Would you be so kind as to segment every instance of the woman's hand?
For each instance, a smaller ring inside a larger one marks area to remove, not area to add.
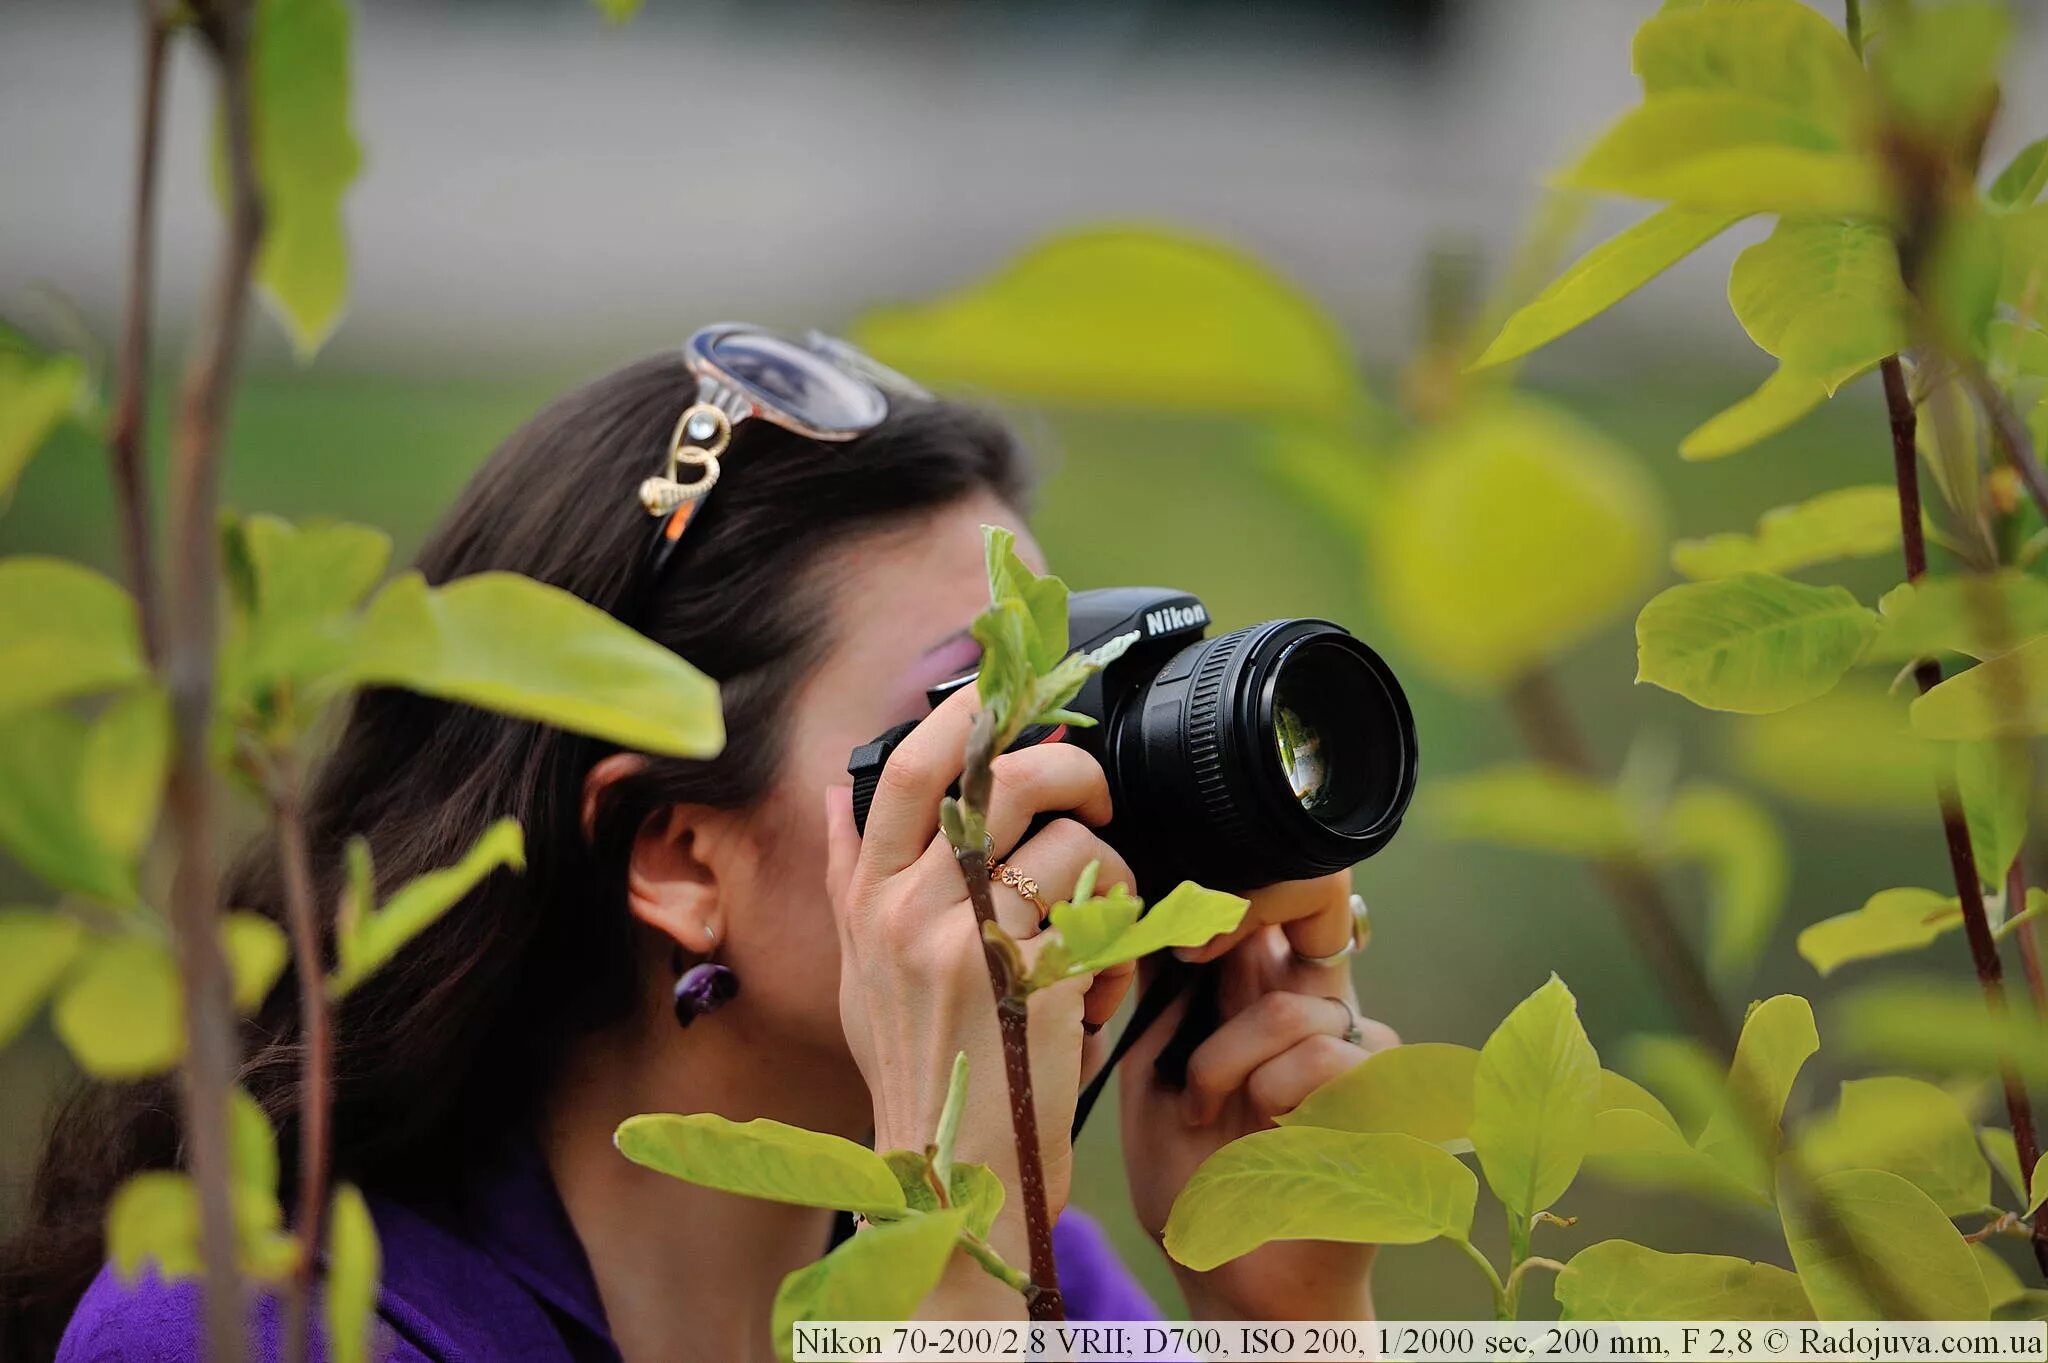
[[[992,988],[978,926],[953,849],[937,831],[940,801],[959,774],[977,697],[968,689],[946,701],[899,745],[882,773],[863,837],[855,832],[847,787],[828,788],[829,852],[828,887],[841,939],[840,1012],[849,1046],[873,1097],[876,1148],[923,1150],[935,1132],[956,1053],[969,1056],[969,1090],[956,1147],[958,1159],[989,1163],[1012,1193],[988,1239],[1006,1261],[1023,1270],[1029,1263],[1009,1095]],[[1124,861],[1091,831],[1111,816],[1106,778],[1096,760],[1070,744],[1048,744],[996,757],[987,825],[997,857],[1036,880],[1046,904],[1068,896],[1089,861],[1100,861],[1102,883],[1131,879]],[[1128,970],[1068,981],[1030,996],[1028,1031],[1038,1135],[1050,1214],[1056,1218],[1068,1199],[1072,1162],[1070,1131],[1081,1075],[1084,1020],[1099,1024],[1113,1013],[1131,976]],[[958,1256],[930,1311],[969,1316],[1022,1312],[1022,1300]],[[998,921],[1032,959],[1041,914],[1014,889],[991,885]],[[1065,811],[1021,843],[1035,816]]]
[[[1320,879],[1276,885],[1251,894],[1251,907],[1238,929],[1187,955],[1192,961],[1221,961],[1220,1003],[1224,1022],[1191,1054],[1185,1091],[1165,1089],[1154,1077],[1153,1061],[1178,1024],[1182,1004],[1171,1008],[1125,1058],[1120,1078],[1122,1141],[1139,1222],[1158,1239],[1175,1198],[1202,1160],[1232,1140],[1268,1127],[1316,1088],[1399,1039],[1385,1024],[1360,1017],[1348,958],[1329,965],[1304,964],[1294,954],[1318,958],[1343,950],[1351,935],[1350,874],[1338,873]],[[1174,1265],[1194,1319],[1364,1319],[1372,1314],[1368,1277],[1375,1247],[1316,1241],[1275,1242],[1203,1274]],[[1345,1039],[1355,1022],[1359,1041]]]

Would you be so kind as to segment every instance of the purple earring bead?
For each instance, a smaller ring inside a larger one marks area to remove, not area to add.
[[[739,978],[734,970],[718,963],[706,961],[692,966],[682,972],[674,985],[674,1008],[677,1022],[686,1028],[697,1018],[715,1011],[737,995],[739,988]]]

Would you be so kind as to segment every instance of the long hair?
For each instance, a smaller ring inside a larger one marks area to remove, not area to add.
[[[737,430],[719,487],[698,512],[655,594],[644,592],[644,550],[653,527],[633,495],[655,464],[696,382],[676,358],[634,363],[553,403],[518,430],[477,473],[416,562],[432,583],[490,569],[519,571],[619,615],[720,682],[728,741],[710,760],[656,759],[609,790],[587,839],[582,826],[583,779],[609,746],[533,723],[391,689],[360,693],[310,790],[306,813],[316,893],[330,941],[349,837],[368,839],[381,892],[456,860],[494,819],[514,815],[526,828],[527,870],[494,874],[338,1005],[333,1021],[333,1173],[399,1196],[447,1181],[473,1142],[532,1121],[569,1041],[626,1014],[636,997],[633,940],[624,891],[628,848],[648,815],[677,802],[742,809],[766,793],[779,763],[785,708],[828,644],[828,586],[813,569],[832,546],[982,491],[1021,509],[1029,473],[1007,432],[975,411],[938,402],[898,403],[882,426],[851,443],[821,444],[755,421]],[[104,1256],[102,1221],[111,1192],[135,1171],[180,1164],[176,1088],[168,1078],[132,1085],[82,1084],[59,1106],[39,1165],[26,1227],[0,1257],[0,1358],[47,1358]],[[302,1049],[290,972],[246,1027],[242,1081],[272,1117],[288,1167],[295,1148]],[[230,874],[226,902],[281,917],[283,894],[275,846],[260,840]]]

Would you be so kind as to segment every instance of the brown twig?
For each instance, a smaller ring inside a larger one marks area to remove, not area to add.
[[[170,32],[154,0],[139,0],[144,32],[144,60],[128,273],[115,401],[108,428],[114,493],[121,524],[121,550],[137,608],[145,657],[159,660],[162,642],[152,542],[151,517],[145,456],[156,201],[164,77]]]
[[[1019,1191],[1025,1215],[1031,1288],[1025,1295],[1031,1320],[1065,1320],[1064,1305],[1058,1281],[1029,1058],[1027,1005],[1014,991],[1007,959],[987,937],[988,926],[996,922],[986,848],[977,845],[955,847],[983,943],[998,1015],[1019,1172]],[[986,709],[977,715],[970,732],[961,781],[961,805],[985,817],[992,790],[992,767],[996,735],[992,715]]]
[[[277,759],[271,772],[271,798],[285,893],[285,906],[297,979],[304,1060],[299,1104],[298,1183],[292,1227],[299,1249],[298,1266],[286,1293],[283,1346],[285,1363],[299,1363],[308,1357],[311,1296],[327,1196],[331,1114],[332,1045],[321,934],[301,800],[301,784],[295,760],[288,754]]]
[[[2036,930],[2038,921],[2031,920],[2017,925],[2012,932],[2019,940],[2023,968],[2037,1015],[2048,1018],[2048,987],[2044,987],[2044,979]],[[2024,847],[2007,873],[2007,919],[2026,910],[2028,889]]]
[[[227,969],[220,945],[218,836],[207,742],[213,713],[219,579],[216,519],[221,448],[228,401],[233,388],[262,217],[252,143],[249,39],[254,10],[247,0],[221,0],[195,16],[218,71],[229,189],[227,234],[201,332],[186,369],[174,449],[171,508],[171,608],[166,624],[163,668],[174,720],[173,760],[166,791],[166,816],[178,857],[169,902],[181,982],[188,1052],[181,1071],[185,1144],[200,1194],[207,1356],[214,1363],[233,1363],[245,1356],[244,1305],[236,1268],[228,1131],[228,1096],[236,1061],[236,1038]]]
[[[1710,980],[1677,925],[1659,881],[1639,856],[1616,855],[1593,862],[1596,877],[1617,909],[1638,950],[1661,979],[1686,1027],[1725,1061],[1734,1055],[1736,1035],[1715,997]],[[1529,750],[1543,763],[1586,778],[1598,775],[1584,741],[1547,670],[1538,665],[1520,675],[1504,696],[1506,707]]]
[[[2003,1017],[2007,1007],[2001,962],[1985,909],[1981,880],[1950,762],[1938,773],[1937,799],[1968,944],[1987,1007],[1995,1017]],[[1892,440],[1895,481],[1899,503],[1907,581],[1918,581],[1928,571],[1925,544],[1919,529],[1922,511],[1918,481],[1917,417],[1898,356],[1887,356],[1880,364]],[[2022,1174],[2029,1179],[2040,1152],[2025,1084],[2009,1059],[2001,1059],[2000,1069],[2007,1110]],[[2044,1275],[2048,1275],[2048,1208],[2035,1218],[2032,1241],[2036,1260]],[[1916,685],[1923,696],[1943,680],[1939,661],[1924,658],[1913,668]]]

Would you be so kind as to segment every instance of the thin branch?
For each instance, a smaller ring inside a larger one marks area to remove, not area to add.
[[[285,1298],[284,1357],[287,1363],[300,1363],[308,1357],[311,1297],[328,1189],[332,1086],[332,1045],[321,934],[301,800],[303,790],[295,760],[287,754],[278,760],[272,772],[272,800],[285,893],[285,904],[297,979],[304,1058],[299,1104],[298,1188],[292,1225],[299,1250],[298,1265]]]
[[[2038,940],[2037,916],[2030,913],[2027,905],[2028,893],[2025,852],[2023,848],[2009,870],[2007,880],[2006,919],[1996,935],[2002,940],[2009,935],[2019,939],[2023,968],[2037,1015],[2048,1018],[2048,988],[2044,988],[2044,980]]]
[[[1025,1295],[1031,1320],[1065,1320],[1064,1307],[1058,1281],[1029,1059],[1026,1002],[1014,994],[1007,961],[985,932],[996,920],[985,846],[971,845],[954,847],[982,939],[998,1014],[1019,1171],[1019,1191],[1026,1219],[1031,1286]],[[961,803],[977,816],[985,816],[992,789],[992,765],[996,736],[991,715],[985,710],[976,717],[970,734],[961,781]]]
[[[188,1053],[181,1070],[185,1146],[200,1193],[207,1355],[214,1363],[233,1363],[245,1356],[244,1303],[236,1269],[227,1119],[237,1046],[227,970],[220,945],[218,835],[208,740],[213,711],[219,579],[216,517],[223,428],[235,377],[262,217],[252,146],[250,40],[253,9],[247,0],[222,0],[196,17],[217,68],[226,144],[229,199],[227,234],[203,324],[185,373],[174,452],[171,509],[171,598],[162,663],[174,720],[174,755],[166,793],[166,816],[177,855],[169,909],[181,979]]]
[[[1938,773],[1937,800],[1970,952],[1989,1011],[2001,1018],[2007,1009],[2001,963],[1983,899],[1982,883],[1957,790],[1952,760]],[[1880,364],[1892,439],[1895,482],[1900,510],[1907,581],[1917,581],[1927,573],[1925,545],[1917,531],[1922,513],[1918,481],[1917,419],[1898,356],[1886,357]],[[2001,1058],[2000,1070],[2008,1114],[2022,1174],[2030,1178],[2040,1150],[2025,1085],[2009,1058]],[[2033,1249],[2041,1271],[2048,1276],[2048,1208],[2034,1219]],[[1923,696],[1943,679],[1939,662],[1924,658],[1914,668],[1915,683]]]
[[[1660,978],[1674,1007],[1689,1030],[1725,1061],[1734,1055],[1736,1037],[1701,964],[1679,928],[1654,872],[1637,856],[1618,855],[1593,862],[1596,877],[1616,907],[1637,948]],[[1584,741],[1548,671],[1538,667],[1525,672],[1506,693],[1505,704],[1526,745],[1541,762],[1590,779],[1598,775]]]
[[[118,361],[117,394],[108,429],[114,492],[121,524],[122,553],[130,586],[137,603],[144,654],[154,661],[161,656],[162,635],[153,549],[145,449],[157,188],[164,80],[169,31],[155,0],[139,0],[144,32],[144,60],[126,297]]]
[[[2006,397],[1980,365],[1971,360],[1964,364],[1964,377],[1989,423],[1994,441],[2007,462],[2019,477],[2044,520],[2048,520],[2048,469],[2044,469],[2025,424],[2017,416]]]

